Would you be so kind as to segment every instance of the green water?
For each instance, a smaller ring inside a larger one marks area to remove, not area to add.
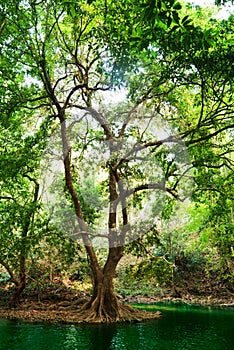
[[[67,350],[168,350],[234,350],[234,309],[225,310],[180,306],[169,304],[158,304],[150,309],[162,311],[163,317],[156,320],[133,324],[123,324],[107,326],[103,325],[83,325],[79,326],[71,325],[33,324],[24,322],[0,320],[0,350],[12,350],[50,350],[54,349],[58,350],[62,349]]]

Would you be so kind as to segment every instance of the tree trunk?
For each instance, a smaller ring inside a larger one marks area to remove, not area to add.
[[[9,302],[9,307],[11,307],[16,308],[19,303],[21,294],[25,288],[26,284],[26,253],[27,251],[24,243],[21,251],[20,264],[19,277],[17,278],[12,279],[13,283],[15,283],[15,289],[13,293]]]
[[[3,261],[0,260],[0,264],[5,267],[11,278],[11,283],[12,281],[15,285],[15,289],[10,299],[9,303],[9,307],[15,308],[18,305],[21,293],[22,293],[25,288],[26,284],[25,261],[22,256],[21,258],[20,265],[21,263],[19,277],[16,276],[13,271],[8,264]]]
[[[119,303],[115,294],[113,290],[113,277],[109,276],[108,277],[101,273],[99,280],[95,282],[93,295],[90,301],[84,306],[83,310],[85,311],[84,315],[85,315],[86,321],[93,322],[115,322],[120,320]]]
[[[121,311],[120,304],[114,291],[113,281],[115,274],[116,267],[118,263],[122,256],[122,247],[118,247],[114,248],[110,248],[108,257],[105,265],[103,269],[99,269],[93,276],[93,294],[91,299],[83,308],[86,312],[88,321],[99,322],[115,322],[121,319]],[[93,268],[95,266],[90,266]]]
[[[141,321],[145,319],[150,319],[159,317],[159,312],[155,313],[137,310],[132,307],[122,303],[117,297],[114,291],[113,281],[117,265],[122,256],[123,251],[122,247],[109,248],[109,253],[106,264],[102,270],[100,270],[95,274],[96,278],[93,279],[93,294],[91,300],[84,305],[78,317],[85,322],[102,323],[110,323],[128,321]]]
[[[19,304],[20,298],[20,297],[22,293],[25,288],[26,284],[26,277],[25,273],[21,273],[19,279],[15,285],[15,289],[13,293],[9,302],[9,307],[14,308]]]

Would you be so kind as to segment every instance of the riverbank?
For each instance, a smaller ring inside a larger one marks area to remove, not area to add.
[[[48,305],[45,303],[36,304],[32,303],[22,304],[21,306],[14,309],[5,308],[0,310],[0,319],[20,320],[24,321],[35,322],[47,322],[71,324],[79,324],[84,322],[80,316],[81,306],[77,306],[72,303],[66,302],[52,305]],[[132,322],[153,319],[160,317],[161,312],[154,312],[153,314],[150,312],[135,310],[138,315],[139,319],[132,318],[134,319],[127,321]]]
[[[157,297],[159,296],[151,297],[146,297],[140,296],[132,297],[125,299],[127,302],[134,303],[152,304],[159,303],[164,303],[168,302],[173,303],[179,303],[192,304],[204,306],[225,307],[233,307],[234,309],[234,296],[227,297],[207,296],[206,297],[202,296],[187,295],[180,298],[178,298],[171,296],[167,296]]]
[[[1,300],[0,318],[15,320],[22,320],[32,322],[43,322],[66,323],[78,324],[82,322],[79,318],[79,311],[84,303],[89,300],[89,296],[84,293],[77,294],[69,290],[67,291],[62,291],[56,295],[50,294],[44,294],[40,301],[31,296],[23,300],[17,308],[11,309],[7,307],[6,300]],[[162,303],[169,302],[178,303],[195,304],[201,306],[226,307],[234,307],[234,296],[202,296],[186,295],[181,298],[176,298],[171,295],[164,296],[148,296],[120,297],[121,302],[133,305],[138,303],[149,304]]]

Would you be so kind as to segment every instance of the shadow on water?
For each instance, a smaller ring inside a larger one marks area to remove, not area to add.
[[[153,311],[160,310],[163,315],[160,319],[145,322],[128,324],[102,325],[78,325],[32,324],[23,322],[0,320],[0,350],[51,350],[55,349],[72,350],[161,350],[233,350],[234,338],[234,309],[227,310],[207,308],[190,307],[182,305],[168,304],[160,304],[152,306],[139,306]]]

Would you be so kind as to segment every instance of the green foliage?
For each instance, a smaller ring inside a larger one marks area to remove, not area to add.
[[[101,199],[101,194],[102,190],[100,185],[96,186],[95,185],[91,179],[88,179],[82,183],[81,187],[78,187],[77,193],[78,193],[80,199],[85,221],[90,224],[94,224],[96,220],[100,217],[99,211],[101,210],[103,205],[103,201]]]
[[[233,0],[215,0],[215,4],[218,5],[225,4],[229,2],[231,2],[233,5]]]
[[[106,90],[124,86],[128,94],[128,102],[108,107],[101,103],[100,108],[108,123],[89,124],[83,113],[73,134],[78,136],[74,146],[73,169],[73,178],[86,223],[93,225],[104,222],[101,212],[108,202],[108,177],[97,183],[91,175],[83,179],[92,169],[96,152],[100,149],[100,143],[109,141],[104,131],[107,124],[113,132],[120,146],[132,139],[133,148],[155,140],[155,135],[141,131],[144,120],[128,127],[122,141],[118,136],[121,131],[121,127],[129,114],[130,106],[137,104],[133,113],[149,118],[156,117],[155,130],[165,121],[185,143],[189,151],[194,169],[195,188],[192,200],[199,202],[195,207],[185,209],[187,217],[180,225],[171,225],[178,219],[172,214],[177,210],[175,198],[178,185],[183,177],[188,184],[192,174],[185,172],[182,177],[177,170],[186,159],[174,161],[170,157],[172,151],[170,147],[158,146],[148,154],[150,162],[144,165],[122,161],[117,151],[107,163],[104,159],[98,166],[102,170],[115,165],[119,159],[119,174],[129,187],[165,178],[164,192],[168,193],[161,217],[163,230],[151,225],[149,217],[147,236],[126,247],[126,251],[147,257],[151,248],[151,259],[144,260],[124,271],[124,279],[129,278],[137,287],[144,276],[148,279],[154,273],[152,285],[167,284],[172,276],[172,265],[176,256],[183,250],[187,256],[190,271],[197,263],[191,256],[193,250],[204,251],[207,244],[211,252],[218,252],[220,265],[228,278],[232,278],[233,258],[233,125],[233,82],[234,74],[233,27],[234,17],[220,21],[209,16],[200,9],[194,10],[176,0],[118,1],[22,1],[10,0],[1,5],[0,14],[0,111],[1,115],[0,132],[0,260],[14,271],[19,271],[20,257],[24,257],[32,270],[35,260],[43,258],[44,250],[48,250],[48,267],[53,265],[55,269],[65,269],[69,264],[78,263],[77,251],[81,248],[63,236],[53,225],[41,202],[38,193],[40,163],[48,138],[55,128],[58,113],[64,112],[65,118],[72,121],[77,113],[96,105],[102,100]],[[134,193],[132,202],[127,208],[137,215],[138,210],[142,209],[149,199],[145,190]],[[66,192],[55,209],[58,217],[64,220],[64,212],[73,206]],[[159,194],[153,208],[155,218],[164,199]],[[63,225],[68,231],[73,228],[69,215]],[[135,230],[142,230],[144,223],[139,221]],[[60,178],[54,185],[54,190],[64,180]],[[91,148],[93,152],[93,159],[87,156]],[[158,165],[161,171],[155,171]]]
[[[148,261],[144,260],[126,265],[124,264],[119,267],[117,271],[117,277],[115,285],[116,291],[123,296],[129,296],[127,295],[136,296],[151,296],[159,294],[163,288],[170,286],[172,277],[172,271],[169,265],[164,261],[160,259],[155,259]]]

